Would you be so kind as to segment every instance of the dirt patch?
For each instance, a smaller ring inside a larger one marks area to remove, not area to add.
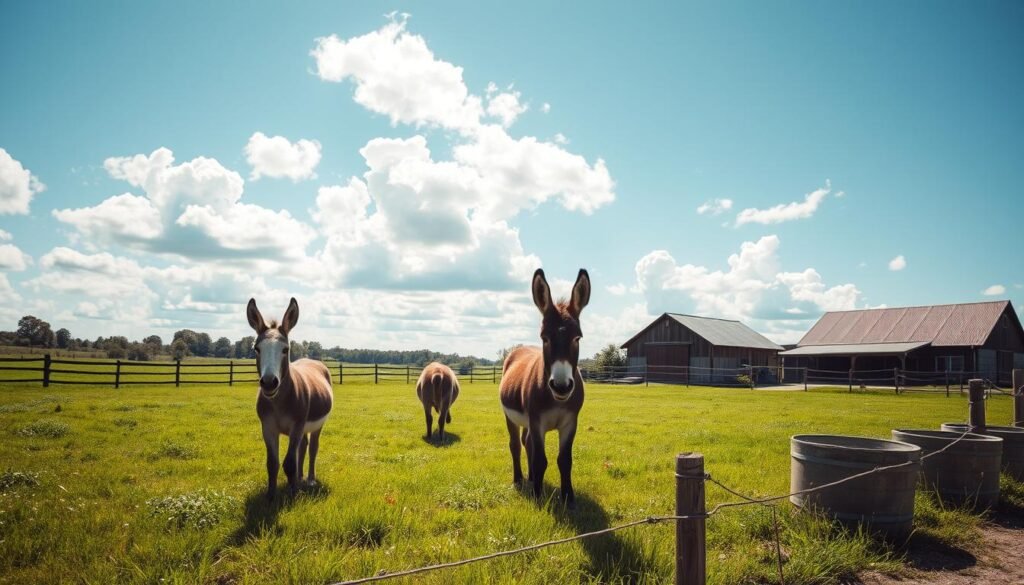
[[[1011,519],[1001,518],[982,526],[982,542],[978,550],[970,551],[955,549],[936,543],[917,543],[907,553],[910,570],[906,576],[895,577],[868,572],[861,575],[859,583],[866,585],[973,585],[982,583],[989,585],[1021,585],[1024,581],[1024,564],[1021,560],[1021,554],[1024,549],[1024,518],[1016,517]]]

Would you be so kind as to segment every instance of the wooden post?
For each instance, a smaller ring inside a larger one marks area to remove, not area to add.
[[[378,364],[374,363],[374,383],[377,384],[379,383],[379,375]]]
[[[229,360],[229,386],[233,386],[233,369],[234,365],[233,360]]]
[[[48,353],[44,355],[43,380],[43,387],[49,387],[50,383],[51,365],[51,355]]]
[[[964,392],[963,374],[961,371],[958,375],[959,381],[959,391],[961,396],[962,396]]]
[[[645,387],[649,387],[649,367],[645,358],[644,374],[645,386]]]
[[[407,364],[406,371],[407,384],[411,383],[410,382],[411,369],[410,365]]]
[[[899,381],[899,377],[898,368],[893,368],[894,378],[895,394],[899,394],[900,390]]]
[[[748,372],[750,389],[753,390],[755,386],[754,381],[754,369],[752,365],[748,367]]]
[[[115,389],[118,389],[120,384],[121,364],[121,360],[117,358],[115,366]]]
[[[950,395],[950,390],[949,375],[948,368],[945,373],[945,377],[946,395],[947,399]]]
[[[339,361],[339,375],[338,379],[339,381],[339,385],[343,383],[343,363]]]
[[[705,585],[706,579],[705,517],[696,518],[676,521],[675,585]],[[676,460],[676,503],[675,514],[680,516],[705,514],[704,461],[703,455],[694,453],[678,454]]]
[[[180,378],[181,360],[177,358],[176,362],[175,373],[175,386],[178,387],[180,386]]]
[[[980,433],[984,433],[986,429],[986,421],[984,387],[984,380],[980,379],[970,379],[969,385],[970,428],[972,432]]]
[[[852,394],[852,375],[853,371],[851,368],[848,373],[848,392]]]
[[[808,390],[808,368],[804,366],[803,371],[803,377],[804,391],[807,392]]]
[[[497,366],[492,366],[492,383],[496,383],[497,381]]]
[[[1017,427],[1024,427],[1024,369],[1014,369],[1012,372],[1012,380],[1014,403],[1014,418],[1013,425]]]

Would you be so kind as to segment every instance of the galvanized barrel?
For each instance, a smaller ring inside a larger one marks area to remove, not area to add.
[[[1018,481],[1024,481],[1024,428],[1000,426],[987,426],[983,434],[1003,438],[1002,459],[1002,470]],[[940,426],[942,430],[962,433],[968,429],[968,425],[961,423],[944,423]]]
[[[831,483],[879,467],[903,464],[899,468],[885,470],[814,492],[790,496],[792,504],[804,509],[821,512],[849,526],[863,526],[869,531],[891,540],[900,540],[909,536],[912,527],[915,488],[920,467],[921,448],[911,444],[880,439],[831,435],[799,435],[791,437],[791,493]]]
[[[892,439],[921,447],[923,457],[932,453],[936,454],[922,459],[921,474],[927,488],[936,492],[943,501],[958,504],[967,504],[978,510],[984,510],[995,506],[999,499],[999,478],[1003,440],[997,437],[959,432],[909,429],[892,430]]]

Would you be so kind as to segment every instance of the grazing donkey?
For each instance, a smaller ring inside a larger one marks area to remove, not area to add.
[[[577,419],[584,401],[584,385],[578,368],[579,342],[582,335],[579,319],[581,310],[588,304],[591,290],[589,274],[581,268],[569,301],[553,302],[543,270],[537,269],[532,280],[533,300],[543,316],[540,335],[544,347],[520,347],[509,353],[505,360],[500,388],[500,399],[505,414],[513,465],[513,481],[520,485],[523,480],[520,459],[520,440],[526,448],[529,477],[536,497],[541,496],[547,461],[545,454],[545,434],[556,428],[559,434],[559,452],[557,461],[561,477],[560,497],[570,509],[575,508],[575,494],[571,483],[572,449],[577,427]]]
[[[290,491],[294,495],[302,478],[302,470],[307,448],[309,452],[308,485],[316,484],[315,465],[321,431],[333,404],[332,384],[329,371],[323,362],[307,359],[290,362],[288,334],[298,322],[299,310],[296,300],[292,298],[280,325],[273,321],[268,324],[264,321],[254,299],[250,299],[247,309],[248,322],[258,335],[255,342],[256,362],[259,378],[259,393],[256,405],[267,453],[266,463],[268,476],[267,498],[272,500],[276,492],[276,483],[279,466],[279,436],[283,434],[290,438],[283,465]]]
[[[458,397],[460,388],[458,380],[451,368],[438,362],[432,362],[424,368],[417,382],[416,389],[417,395],[424,408],[426,424],[426,439],[431,438],[433,418],[431,412],[432,408],[438,412],[439,441],[444,442],[444,429],[446,423],[451,423],[450,407]]]

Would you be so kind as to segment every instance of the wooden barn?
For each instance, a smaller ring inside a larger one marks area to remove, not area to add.
[[[778,363],[777,354],[783,348],[738,321],[671,313],[665,313],[620,346],[626,350],[630,371],[637,374],[646,372],[650,379],[664,378],[671,381],[704,382],[729,382],[735,379],[739,370],[748,366],[757,367],[758,381],[766,382],[774,380]]]
[[[987,302],[828,312],[808,331],[795,348],[780,353],[787,367],[806,367],[819,370],[865,372],[897,368],[925,374],[952,373],[983,377],[1001,384],[1010,384],[1012,368],[1024,368],[1024,329],[1010,301]]]

